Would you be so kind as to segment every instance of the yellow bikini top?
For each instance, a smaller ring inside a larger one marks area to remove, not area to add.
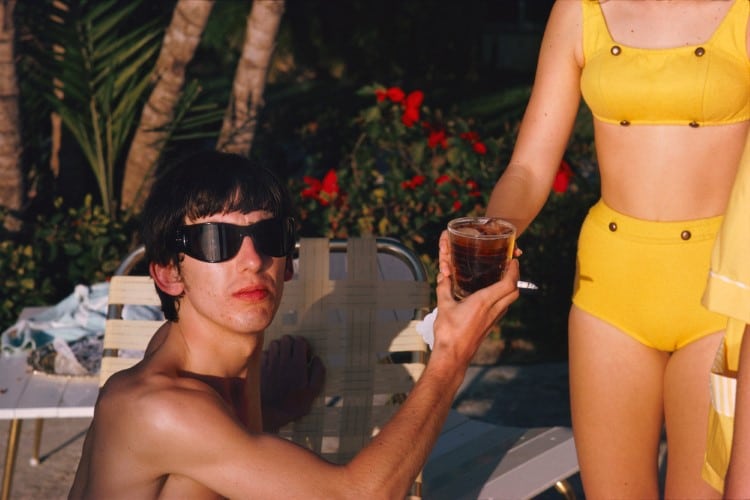
[[[630,47],[616,42],[611,38],[599,1],[581,0],[583,11],[583,41],[584,65],[581,77],[581,89],[583,97],[595,117],[602,121],[626,126],[632,124],[683,124],[695,127],[706,125],[722,125],[750,120],[750,64],[746,48],[746,33],[750,11],[750,0],[736,0],[710,39],[705,44],[665,49],[647,49]]]

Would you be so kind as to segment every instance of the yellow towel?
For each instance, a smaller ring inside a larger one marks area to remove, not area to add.
[[[750,245],[750,135],[745,147],[724,220],[713,251],[711,269],[703,299],[704,305],[711,310],[729,317],[725,338],[717,354],[710,376],[712,404],[710,410],[707,446],[703,477],[719,491],[723,491],[723,484],[731,450],[734,412],[736,373],[738,367],[740,346],[745,325],[750,323]]]

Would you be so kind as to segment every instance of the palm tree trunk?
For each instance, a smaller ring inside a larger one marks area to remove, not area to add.
[[[232,92],[216,149],[248,156],[254,136],[258,113],[263,104],[263,96],[268,70],[275,45],[275,40],[285,6],[285,0],[254,0],[248,19],[245,40],[241,56],[234,79]]]
[[[185,80],[185,70],[188,63],[192,60],[215,0],[178,0],[171,22],[165,34],[164,41],[154,71],[154,88],[145,106],[126,161],[121,198],[121,208],[136,212],[140,210],[154,180],[156,167],[167,135],[166,127],[173,119],[175,106],[179,101]]]
[[[22,151],[20,134],[19,99],[19,92],[14,59],[14,39],[15,33],[13,15],[16,0],[1,0],[0,5],[0,70],[0,205],[15,211],[20,210],[24,199],[24,186],[21,165],[21,155]],[[18,230],[20,226],[20,220],[12,215],[3,222],[7,230]]]

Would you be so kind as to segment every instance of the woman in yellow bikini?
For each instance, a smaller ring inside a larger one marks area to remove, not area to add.
[[[556,0],[542,42],[535,82],[509,165],[493,190],[487,213],[513,220],[523,231],[545,204],[572,129],[582,95],[592,112],[602,196],[584,221],[579,240],[576,283],[569,321],[569,349],[572,419],[584,489],[588,498],[654,498],[658,496],[658,447],[665,424],[668,446],[666,497],[705,498],[719,495],[701,477],[709,401],[707,376],[727,319],[701,306],[713,242],[719,230],[750,124],[750,62],[748,58],[749,0],[650,0],[628,1]]]

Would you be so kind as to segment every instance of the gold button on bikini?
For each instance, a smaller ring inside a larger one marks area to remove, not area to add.
[[[697,57],[701,57],[705,54],[705,50],[703,47],[699,47],[695,49],[694,53]]]
[[[613,45],[610,50],[611,54],[616,56],[621,54],[621,47],[617,45]]]
[[[610,222],[608,226],[608,227],[611,232],[615,232],[617,229],[617,224],[614,222]]]
[[[698,128],[700,126],[698,122],[696,121],[691,121],[689,124],[690,127],[694,128]]]
[[[680,235],[682,240],[689,240],[691,237],[691,232],[687,230],[683,230]]]
[[[627,120],[621,120],[620,123],[620,125],[626,127],[630,125],[630,122]]]

